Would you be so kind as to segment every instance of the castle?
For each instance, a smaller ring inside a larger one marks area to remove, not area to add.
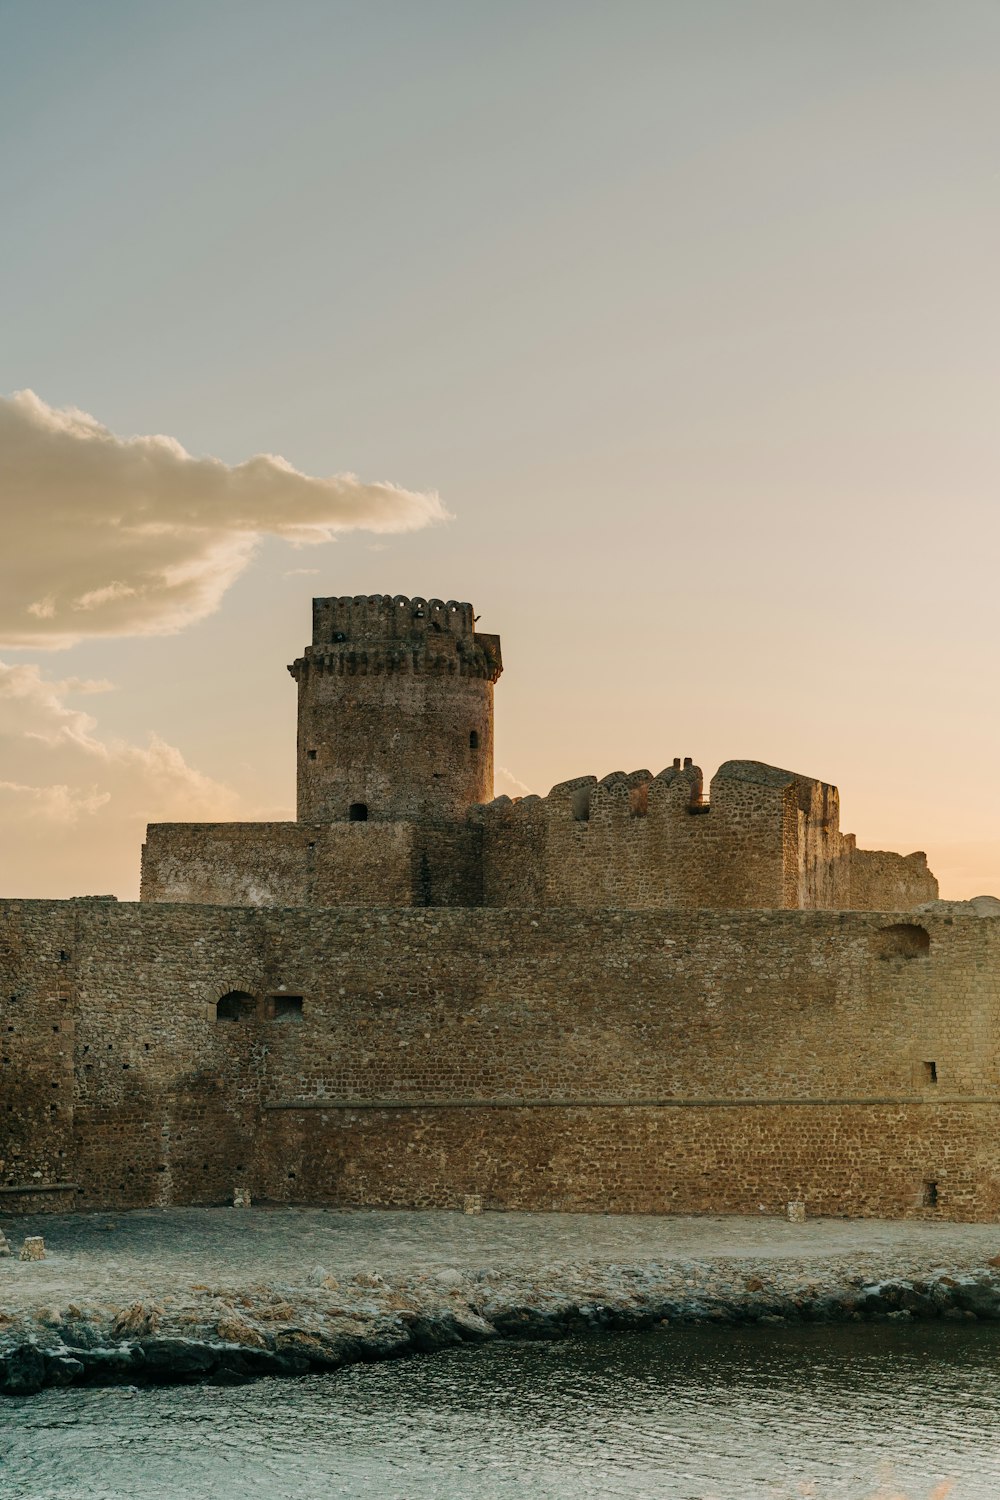
[[[502,669],[499,637],[479,631],[471,604],[379,595],[313,600],[313,640],[290,670],[299,690],[296,822],[150,825],[143,850],[140,903],[98,899],[0,902],[1,1200],[21,1209],[227,1203],[237,1191],[273,1201],[383,1206],[453,1207],[471,1193],[493,1208],[758,1212],[803,1199],[813,1213],[984,1219],[1000,1213],[998,1023],[1000,929],[992,902],[941,903],[924,855],[862,850],[840,830],[836,787],[749,760],[724,763],[709,786],[688,758],[660,770],[577,777],[542,797],[493,798],[493,691]]]

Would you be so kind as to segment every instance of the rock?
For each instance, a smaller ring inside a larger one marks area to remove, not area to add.
[[[536,1340],[547,1340],[561,1337],[565,1331],[563,1326],[548,1314],[536,1308],[522,1307],[490,1309],[489,1320],[498,1332],[505,1337]],[[593,1310],[580,1307],[579,1312],[586,1326],[597,1326],[587,1314]]]
[[[373,1288],[378,1287],[384,1287],[386,1283],[382,1277],[377,1273],[369,1272],[359,1272],[352,1279],[355,1285]]]
[[[33,1343],[25,1343],[7,1352],[0,1361],[0,1390],[9,1395],[31,1395],[41,1389],[45,1381],[45,1359],[41,1350]]]
[[[248,1318],[233,1310],[222,1314],[216,1325],[216,1333],[224,1342],[246,1347],[267,1348],[267,1340],[261,1331]]]
[[[439,1349],[450,1347],[462,1342],[455,1319],[448,1314],[437,1314],[417,1315],[409,1313],[402,1315],[402,1321],[408,1333],[412,1347],[420,1352],[433,1352]]]
[[[160,1308],[137,1300],[127,1308],[118,1310],[112,1328],[112,1336],[119,1337],[131,1335],[140,1336],[156,1332],[160,1323]]]
[[[965,1284],[959,1284],[955,1289],[953,1296],[955,1305],[964,1312],[971,1312],[979,1319],[989,1321],[1000,1321],[1000,1289],[993,1285],[983,1282],[974,1282]]]
[[[0,1230],[0,1257],[6,1257],[11,1255],[11,1249],[8,1241],[2,1230]]]
[[[478,1343],[498,1338],[497,1330],[485,1319],[470,1309],[458,1309],[453,1314],[454,1325],[461,1340],[468,1343]]]
[[[234,1193],[233,1203],[233,1207],[237,1209],[249,1209],[251,1206],[251,1195],[249,1191],[245,1189],[236,1189]]]
[[[75,1357],[83,1366],[85,1379],[97,1384],[132,1383],[141,1373],[144,1363],[143,1349],[134,1345],[115,1345],[87,1348],[78,1348],[75,1352]]]
[[[452,1267],[447,1267],[442,1269],[434,1274],[434,1280],[443,1286],[453,1287],[461,1284],[464,1279],[461,1272]]]
[[[40,1236],[25,1237],[19,1257],[22,1262],[37,1261],[45,1259],[44,1237]]]
[[[100,1333],[88,1322],[81,1318],[77,1309],[77,1316],[73,1321],[62,1324],[59,1331],[64,1344],[73,1350],[90,1349],[102,1347],[103,1341]]]
[[[309,1284],[331,1290],[338,1290],[340,1283],[325,1267],[317,1265],[310,1273],[308,1279]]]
[[[45,1368],[45,1385],[50,1386],[68,1386],[81,1379],[84,1373],[84,1365],[80,1360],[66,1353],[53,1353],[47,1351],[44,1356]]]
[[[140,1352],[143,1358],[144,1370],[148,1378],[161,1382],[181,1382],[197,1378],[212,1371],[217,1363],[217,1351],[202,1342],[178,1337],[155,1336],[142,1341]]]

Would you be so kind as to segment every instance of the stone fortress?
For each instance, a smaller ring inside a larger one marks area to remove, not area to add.
[[[988,1219],[1000,1215],[999,902],[941,903],[924,855],[862,850],[840,830],[836,787],[753,761],[727,761],[706,793],[699,768],[679,758],[662,771],[577,777],[541,797],[493,798],[493,691],[502,669],[499,637],[479,632],[471,604],[378,595],[314,600],[312,643],[290,669],[298,688],[298,805],[294,823],[151,824],[143,851],[140,903],[98,899],[0,902],[0,1201],[22,1210],[221,1203],[238,1193],[276,1202],[450,1208],[477,1193],[487,1208],[758,1213],[804,1199],[810,1213]]]

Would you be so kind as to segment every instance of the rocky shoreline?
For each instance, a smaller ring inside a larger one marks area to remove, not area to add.
[[[580,1332],[664,1328],[701,1323],[724,1325],[935,1319],[1000,1321],[1000,1257],[981,1267],[899,1266],[874,1279],[847,1266],[726,1257],[715,1261],[649,1260],[608,1264],[555,1263],[531,1268],[460,1269],[453,1266],[389,1277],[363,1270],[342,1281],[320,1264],[300,1280],[223,1286],[194,1284],[162,1296],[6,1309],[0,1302],[0,1393],[13,1397],[34,1394],[46,1386],[244,1382],[263,1376],[290,1376],[498,1339],[556,1340]]]

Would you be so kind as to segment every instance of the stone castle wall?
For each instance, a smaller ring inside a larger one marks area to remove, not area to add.
[[[448,823],[366,823],[150,824],[142,854],[141,901],[279,907],[302,906],[478,906],[482,904],[481,832],[476,828]]]
[[[923,856],[856,850],[853,836],[840,834],[837,788],[754,762],[727,762],[713,778],[710,799],[703,798],[701,770],[691,765],[669,767],[655,777],[647,771],[581,778],[558,785],[546,797],[502,798],[471,809],[465,822],[150,825],[143,854],[142,900],[264,905],[458,905],[524,908],[734,909],[807,908],[871,910],[902,910],[937,898],[937,884]]]
[[[789,911],[713,913],[556,910],[284,909],[80,902],[0,905],[0,1008],[6,1125],[0,1181],[13,1205],[109,1207],[229,1201],[236,1186],[276,1201],[453,1206],[475,1191],[492,1207],[753,1212],[804,1197],[813,1212],[987,1218],[1000,1211],[1000,964],[1000,920],[935,909],[917,916]],[[233,1012],[237,1019],[216,1019],[222,996]]]
[[[753,761],[726,761],[704,797],[701,770],[680,759],[655,777],[647,770],[565,781],[543,798],[493,799],[493,688],[502,671],[499,637],[478,632],[472,604],[373,594],[313,599],[313,640],[290,670],[298,685],[297,822],[276,824],[150,825],[142,855],[142,901],[270,906],[412,905],[661,909],[903,909],[936,898],[937,886],[921,853],[905,857],[856,850],[853,836],[840,834],[838,789],[825,783]]]

